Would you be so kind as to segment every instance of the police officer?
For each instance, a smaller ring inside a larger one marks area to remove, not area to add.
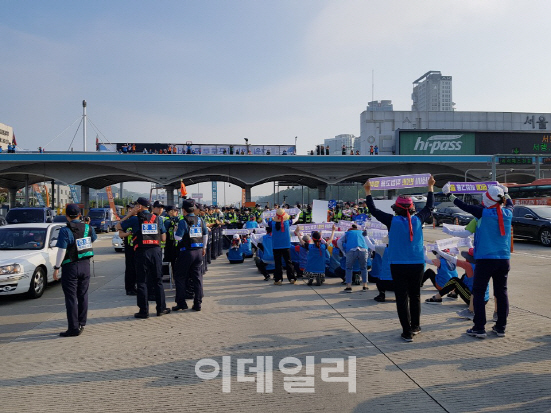
[[[174,205],[170,205],[166,207],[166,209],[168,215],[164,222],[165,228],[167,235],[167,239],[166,244],[164,250],[164,261],[170,263],[172,269],[172,273],[174,274],[175,268],[175,264],[179,254],[178,243],[174,237],[177,227],[178,222],[182,218],[179,214],[178,208]]]
[[[185,199],[182,203],[183,217],[178,224],[178,228],[174,238],[179,241],[180,251],[176,267],[175,281],[176,289],[176,306],[172,307],[173,311],[184,310],[188,308],[185,298],[186,288],[189,284],[193,286],[194,294],[194,303],[192,309],[196,311],[201,311],[203,292],[203,283],[202,264],[206,251],[208,240],[208,235],[207,228],[204,221],[194,213],[195,209],[195,202],[191,199]]]
[[[158,216],[149,212],[148,210],[150,203],[148,199],[141,197],[137,199],[137,205],[129,211],[127,215],[116,225],[116,229],[125,231],[131,227],[134,237],[137,290],[137,304],[140,310],[133,315],[137,318],[149,318],[149,312],[147,277],[151,277],[154,281],[155,294],[157,317],[170,313],[170,309],[166,308],[165,295],[162,280],[162,254],[160,246],[161,242],[166,240],[165,228]]]
[[[134,256],[134,245],[132,231],[129,227],[126,232],[122,231],[119,231],[119,236],[123,239],[125,258],[125,285],[126,295],[137,296],[136,285],[136,274]],[[132,204],[127,206],[128,211],[136,205]]]
[[[75,204],[68,204],[66,208],[67,226],[60,229],[57,243],[58,251],[53,276],[54,280],[58,280],[59,269],[62,268],[62,288],[64,292],[68,323],[68,330],[60,333],[61,337],[77,336],[81,334],[87,321],[88,301],[88,290],[90,279],[90,259],[93,255],[92,244],[97,237],[93,228],[79,220],[80,214],[80,208]]]

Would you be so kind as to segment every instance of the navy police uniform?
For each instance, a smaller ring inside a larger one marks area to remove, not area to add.
[[[186,290],[190,284],[194,292],[194,300],[193,309],[199,311],[201,308],[203,293],[203,274],[202,270],[203,256],[203,249],[205,248],[203,236],[208,234],[206,225],[204,220],[192,213],[189,213],[180,220],[175,238],[180,239],[179,246],[180,250],[177,263],[175,276],[176,296],[175,300],[177,305],[172,309],[176,311],[187,308],[185,297]],[[187,205],[193,205],[193,201],[185,199],[183,208],[185,209]]]
[[[60,334],[63,336],[80,334],[87,321],[88,303],[88,291],[90,280],[90,259],[93,255],[92,243],[97,239],[94,229],[90,226],[81,222],[80,220],[74,219],[64,227],[60,229],[57,243],[57,247],[66,250],[65,255],[61,263],[62,273],[61,284],[65,296],[65,300],[68,324],[68,332]],[[69,204],[66,209],[68,215],[78,216],[80,212],[77,205]],[[74,205],[77,209],[77,213],[73,215],[74,211],[70,208]]]
[[[161,234],[165,233],[165,227],[159,217],[146,211],[141,211],[137,216],[133,216],[128,219],[120,222],[121,227],[125,232],[130,226],[132,230],[135,255],[135,261],[137,292],[137,304],[139,308],[139,312],[135,317],[142,318],[146,318],[149,314],[148,291],[148,277],[150,278],[154,289],[157,315],[159,315],[166,310],[166,305],[164,289],[162,281],[162,265]],[[143,199],[139,197],[138,202]]]

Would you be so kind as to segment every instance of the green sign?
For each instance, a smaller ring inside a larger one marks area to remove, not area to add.
[[[534,158],[530,157],[514,156],[516,157],[500,157],[498,158],[498,162],[499,164],[512,165],[526,165],[533,164],[533,159]]]
[[[475,154],[475,135],[471,132],[463,133],[455,131],[400,131],[399,138],[399,153],[402,155],[471,155]]]

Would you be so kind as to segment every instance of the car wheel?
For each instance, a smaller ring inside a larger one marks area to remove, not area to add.
[[[28,293],[31,298],[38,298],[42,296],[46,286],[46,281],[47,283],[45,271],[42,267],[37,267],[34,272],[31,279],[30,287]]]
[[[115,248],[115,251],[118,252],[122,252],[125,250],[121,248]]]
[[[542,245],[543,245],[547,247],[551,247],[551,229],[547,228],[543,228],[545,229],[542,229],[539,235],[539,239]]]

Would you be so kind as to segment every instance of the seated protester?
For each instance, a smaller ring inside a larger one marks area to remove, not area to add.
[[[371,259],[372,261],[372,266],[370,271],[368,271],[368,282],[371,283],[376,283],[379,277],[379,274],[381,270],[382,264],[382,256],[374,251],[373,250]]]
[[[241,242],[238,234],[234,234],[233,237],[231,245],[227,253],[226,254],[231,265],[232,264],[236,264],[243,263],[244,261],[244,255],[240,251]]]
[[[248,229],[252,229],[259,228],[259,225],[254,214],[252,214],[249,216],[249,220],[245,222],[242,228]]]
[[[316,285],[322,285],[325,280],[325,274],[327,243],[321,236],[320,232],[316,231],[312,233],[312,237],[307,245],[308,249],[307,260],[306,266],[303,274],[308,278],[308,285],[312,285],[315,278],[316,282]],[[333,225],[332,233],[328,242],[332,243],[333,238],[336,227]],[[299,235],[300,244],[307,244],[301,239],[302,234]]]
[[[301,278],[303,275],[306,267],[307,261],[308,250],[308,246],[310,242],[310,236],[306,234],[301,236],[297,234],[298,228],[295,232],[299,239],[299,244],[294,247],[296,253],[298,253],[298,269],[297,273]]]
[[[248,234],[243,236],[242,241],[241,239],[240,251],[244,256],[246,258],[252,258],[254,254],[253,253],[253,249],[251,240]]]
[[[329,277],[340,277],[336,274],[336,270],[340,267],[340,252],[337,245],[337,241],[334,239],[330,246],[328,243],[329,258],[327,261],[325,274],[326,278]],[[344,273],[343,276],[344,278]]]
[[[437,269],[436,273],[430,268],[425,271],[423,278],[421,282],[421,287],[426,280],[430,278],[433,285],[440,291],[446,283],[452,278],[459,278],[456,269],[456,265],[451,263],[445,259],[439,256],[436,250],[433,251],[433,254],[438,258],[431,259],[425,255],[425,263],[435,265]],[[442,251],[448,253],[450,252],[449,248]],[[425,301],[428,303],[431,298]]]
[[[464,250],[461,254],[466,260],[458,260],[457,258],[442,251],[437,251],[440,256],[455,265],[465,270],[465,274],[460,279],[456,278],[452,278],[437,294],[430,299],[425,300],[427,304],[438,304],[442,303],[442,297],[449,292],[455,289],[464,302],[469,305],[468,309],[462,310],[457,314],[462,317],[472,319],[474,316],[474,307],[472,301],[472,289],[474,278],[475,259],[474,258],[474,249],[470,248],[468,252]],[[489,286],[488,284],[484,299],[486,304],[489,300]]]
[[[375,259],[377,258],[377,267],[376,272],[377,276],[376,281],[376,285],[379,292],[378,296],[374,297],[374,301],[382,302],[386,302],[386,291],[394,291],[394,283],[392,277],[390,266],[388,250],[388,245],[377,245],[366,236],[366,241],[370,249],[374,251],[375,255],[373,262],[375,263]],[[374,264],[372,268],[376,268]]]
[[[298,278],[302,277],[302,271],[301,273],[300,268],[299,259],[300,261],[299,251],[297,251],[297,246],[300,247],[300,243],[298,243],[293,241],[291,242],[290,255],[291,261],[293,265],[294,270]]]
[[[264,280],[267,281],[271,279],[269,273],[275,271],[275,262],[273,253],[272,234],[271,235],[272,229],[270,225],[266,229],[266,234],[262,238],[262,242],[258,244],[258,251],[259,259],[257,263],[257,266],[262,274],[264,275]]]

